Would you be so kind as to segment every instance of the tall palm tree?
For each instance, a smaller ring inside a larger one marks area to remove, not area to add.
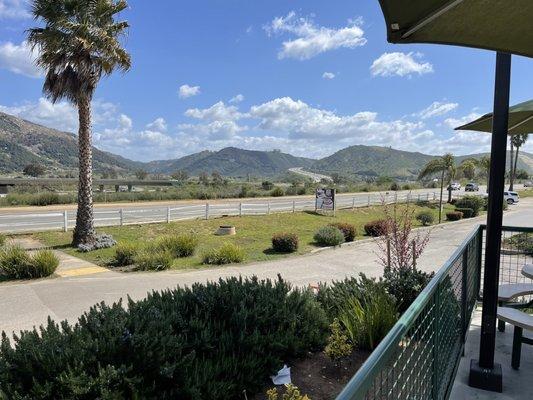
[[[517,134],[511,136],[511,144],[516,150],[514,157],[514,165],[511,166],[510,176],[511,181],[509,190],[513,190],[513,186],[516,175],[518,159],[519,151],[520,147],[526,143],[529,134]],[[513,162],[513,159],[510,160]]]
[[[126,21],[116,21],[116,15],[128,7],[127,0],[33,0],[32,11],[35,19],[42,22],[42,26],[28,30],[28,42],[40,53],[35,63],[47,72],[43,88],[44,93],[53,103],[65,98],[77,107],[79,118],[79,131],[78,135],[79,157],[78,209],[73,237],[73,245],[86,244],[95,241],[95,233],[93,220],[91,102],[97,86],[102,76],[110,75],[116,69],[127,71],[131,65],[130,55],[122,48],[120,41],[129,26]]]
[[[488,191],[489,182],[490,176],[490,156],[482,156],[484,157],[476,158],[470,158],[463,160],[462,164],[471,163],[481,170],[483,174],[484,174],[486,178],[486,182],[487,190]]]
[[[440,188],[439,211],[439,223],[441,223],[442,219],[443,190],[445,183],[448,185],[448,202],[451,202],[452,198],[452,194],[450,185],[456,174],[456,168],[454,156],[450,152],[440,157],[432,160],[427,163],[419,174],[418,179],[420,180],[430,176],[440,174]]]

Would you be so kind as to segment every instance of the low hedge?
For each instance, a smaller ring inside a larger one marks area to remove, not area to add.
[[[327,321],[324,312],[308,290],[293,289],[281,279],[276,281],[238,278],[230,278],[216,283],[196,284],[191,287],[150,293],[146,299],[136,302],[130,299],[126,308],[120,303],[108,306],[103,303],[92,308],[73,325],[63,322],[59,325],[49,320],[48,325],[31,331],[23,331],[12,343],[4,333],[0,351],[0,390],[6,398],[39,400],[58,399],[213,399],[226,400],[241,399],[244,388],[249,396],[262,391],[268,375],[273,374],[288,360],[323,348],[327,331]]]
[[[454,211],[450,212],[447,212],[446,215],[447,220],[451,221],[455,221],[459,220],[463,218],[463,213],[459,211]]]
[[[59,259],[51,250],[40,250],[31,255],[25,250],[19,246],[9,246],[0,250],[0,275],[12,279],[33,279],[46,277],[52,275],[59,265]]]
[[[468,208],[472,210],[472,216],[474,217],[479,215],[480,210],[482,210],[485,202],[483,198],[479,196],[475,196],[469,195],[456,200],[455,205],[458,209]],[[470,218],[465,215],[464,214],[464,218]]]
[[[205,253],[203,257],[203,264],[219,265],[235,263],[239,263],[243,262],[245,257],[244,252],[240,247],[232,243],[227,243],[223,244],[220,248],[213,249]]]
[[[365,224],[364,228],[365,232],[368,236],[377,237],[384,235],[387,233],[387,221],[383,220],[375,220]]]
[[[435,219],[433,214],[429,211],[421,211],[416,215],[416,219],[424,226],[427,226],[432,225]]]
[[[353,242],[355,239],[357,235],[357,231],[355,225],[352,224],[339,222],[340,223],[335,223],[329,224],[334,227],[335,227],[340,230],[343,234],[344,236],[345,242]]]
[[[122,242],[117,245],[115,250],[114,263],[117,266],[128,266],[134,264],[135,260],[135,256],[137,255],[138,251],[138,246],[133,243],[126,242]]]
[[[317,244],[321,246],[337,246],[344,243],[345,239],[344,235],[341,230],[336,227],[332,226],[325,226],[318,229],[314,235],[314,239]]]
[[[474,210],[470,208],[464,208],[456,207],[455,210],[456,212],[460,212],[463,214],[463,218],[471,218],[475,216]]]
[[[171,268],[174,259],[172,254],[168,251],[159,249],[148,248],[140,251],[134,256],[134,263],[139,270],[144,271],[160,271],[165,270]]]
[[[279,233],[272,236],[272,247],[274,251],[281,253],[291,253],[297,251],[299,243],[299,240],[297,235],[293,233]]]
[[[198,244],[198,240],[197,236],[190,234],[183,234],[179,235],[167,235],[160,238],[156,241],[156,246],[162,250],[169,251],[175,258],[189,257],[193,255]]]

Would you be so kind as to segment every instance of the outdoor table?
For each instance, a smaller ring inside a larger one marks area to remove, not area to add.
[[[524,266],[521,272],[523,276],[527,277],[528,278],[533,279],[533,264],[528,264]]]

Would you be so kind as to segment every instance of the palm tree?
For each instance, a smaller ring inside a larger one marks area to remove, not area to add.
[[[128,7],[127,0],[33,0],[32,11],[34,18],[42,22],[42,26],[28,30],[28,41],[39,54],[36,64],[47,72],[43,88],[44,94],[54,103],[64,98],[69,101],[78,108],[79,122],[78,144],[79,160],[78,205],[75,229],[73,235],[73,245],[86,244],[95,241],[95,233],[93,220],[91,102],[97,86],[102,76],[110,75],[115,69],[126,71],[131,67],[130,55],[121,47],[120,41],[129,26],[126,21],[115,21],[116,15]]]
[[[517,134],[511,136],[511,149],[516,147],[516,151],[514,155],[514,166],[513,163],[513,156],[511,152],[511,162],[510,181],[510,185],[509,190],[513,190],[513,186],[516,175],[518,159],[519,151],[520,147],[526,143],[529,134]]]
[[[452,194],[450,185],[456,173],[455,161],[453,155],[448,153],[440,157],[432,160],[427,163],[419,174],[418,179],[420,180],[440,173],[440,188],[439,211],[439,223],[441,223],[442,219],[443,190],[445,182],[448,186],[448,202],[451,202],[452,198]]]
[[[463,160],[462,165],[467,163],[471,163],[481,170],[483,174],[484,174],[486,178],[486,182],[487,190],[488,191],[489,182],[490,176],[490,156],[483,156],[479,158],[470,158]]]

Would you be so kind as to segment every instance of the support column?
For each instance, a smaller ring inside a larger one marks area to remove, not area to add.
[[[491,151],[490,183],[488,201],[487,232],[485,256],[483,303],[479,360],[471,360],[469,386],[497,392],[502,392],[502,374],[501,365],[494,362],[499,276],[503,207],[503,194],[505,181],[506,152],[508,128],[511,67],[511,54],[497,52],[492,138]]]

